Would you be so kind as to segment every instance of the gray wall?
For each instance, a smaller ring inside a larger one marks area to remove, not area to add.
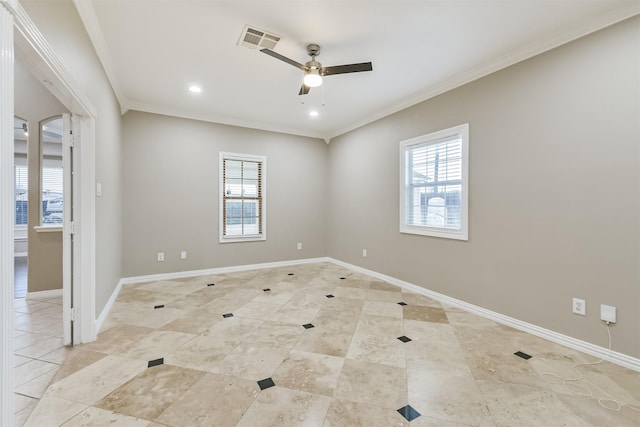
[[[327,255],[368,268],[524,321],[606,347],[607,334],[599,319],[600,303],[618,307],[618,323],[612,327],[613,349],[640,358],[640,124],[640,48],[640,18],[634,18],[496,73],[332,140],[329,150]],[[470,126],[470,237],[468,242],[399,234],[399,141],[468,122]],[[586,298],[587,317],[574,315],[571,311],[571,297]],[[361,258],[362,248],[368,249],[368,258]]]
[[[132,276],[325,256],[326,167],[328,146],[320,140],[139,112],[130,111],[123,118],[124,148],[124,178],[123,277]],[[267,156],[266,241],[220,244],[218,240],[219,155],[220,151]],[[157,252],[165,252],[165,262],[157,262]],[[182,249],[187,251],[187,260],[179,260]],[[296,248],[298,241],[304,245],[302,251]]]
[[[73,76],[81,91],[90,101],[97,112],[95,123],[95,166],[96,180],[102,184],[102,196],[96,199],[96,313],[100,314],[122,275],[121,256],[122,215],[121,192],[122,187],[121,154],[121,117],[118,103],[109,82],[74,6],[70,0],[41,1],[33,0],[20,0],[27,12],[61,61]],[[92,186],[96,183],[85,183]]]
[[[14,104],[15,114],[21,118],[27,120],[29,130],[28,141],[28,172],[29,176],[28,203],[27,251],[28,255],[28,293],[62,288],[62,230],[54,232],[39,233],[33,228],[40,225],[41,185],[41,153],[39,137],[39,128],[42,122],[54,116],[58,116],[68,111],[30,72],[21,59],[18,52],[15,62]]]

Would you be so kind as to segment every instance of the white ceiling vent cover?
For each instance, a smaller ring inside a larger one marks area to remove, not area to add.
[[[273,50],[278,42],[282,39],[280,36],[246,25],[243,30],[240,38],[238,44],[252,49],[263,48],[267,48]]]

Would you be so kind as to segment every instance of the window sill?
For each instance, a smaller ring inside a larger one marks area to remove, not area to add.
[[[238,237],[220,238],[219,243],[228,243],[249,242],[264,241],[266,240],[266,236],[262,235],[263,236],[256,236]]]
[[[60,226],[54,225],[56,226],[35,226],[33,227],[35,231],[39,233],[46,232],[62,232],[63,228],[64,227]]]
[[[468,234],[463,231],[449,231],[445,229],[438,229],[426,227],[417,227],[405,226],[400,228],[400,233],[406,234],[410,234],[455,240],[468,241]]]

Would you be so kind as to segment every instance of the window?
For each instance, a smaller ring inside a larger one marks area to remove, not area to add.
[[[458,126],[400,142],[400,184],[400,232],[461,240],[468,240],[468,124]]]
[[[42,226],[62,226],[63,222],[63,186],[62,145],[63,123],[62,117],[57,117],[42,123],[40,144],[41,150],[41,222]]]
[[[26,164],[18,164],[18,158],[14,167],[15,185],[15,226],[26,226],[28,222],[28,168]]]
[[[265,190],[266,158],[262,156],[255,156],[226,153],[220,153],[220,243],[230,242],[261,240],[266,240],[265,225]]]

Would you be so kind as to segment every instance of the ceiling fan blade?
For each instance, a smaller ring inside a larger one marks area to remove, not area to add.
[[[286,57],[274,51],[267,48],[263,48],[265,49],[261,49],[261,52],[280,60],[302,70],[306,70],[304,65]]]
[[[299,94],[300,95],[304,95],[308,94],[311,88],[303,83],[300,89]]]
[[[350,64],[344,65],[325,67],[322,68],[322,75],[326,76],[329,75],[349,73],[357,72],[372,71],[372,62],[366,62],[364,63]]]

